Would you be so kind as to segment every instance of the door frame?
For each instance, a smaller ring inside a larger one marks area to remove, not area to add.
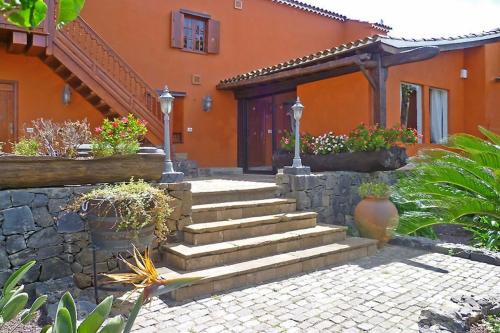
[[[17,142],[18,138],[18,101],[19,91],[18,89],[19,85],[18,81],[12,80],[6,80],[0,79],[0,84],[11,84],[13,87],[14,91],[14,108],[13,113],[14,111],[13,120],[13,140]]]
[[[280,94],[289,93],[296,93],[296,89],[291,89],[293,90],[282,91],[273,94],[269,94],[237,99],[237,159],[238,167],[242,168],[244,173],[259,174],[277,174],[277,169],[273,167],[271,171],[249,170],[248,165],[248,144],[247,140],[248,136],[248,118],[249,114],[248,109],[248,101],[254,99],[262,98],[271,96],[272,100],[272,151],[273,153],[277,149],[275,137],[277,132],[276,127],[276,111],[275,96]]]
[[[415,83],[405,82],[407,81],[401,81],[399,85],[400,93],[399,91],[400,99],[400,106],[402,103],[402,85],[405,84],[410,86],[415,89],[416,93],[417,111],[417,129],[418,139],[417,139],[419,144],[423,143],[423,90],[423,86]],[[401,108],[400,111],[401,113]]]

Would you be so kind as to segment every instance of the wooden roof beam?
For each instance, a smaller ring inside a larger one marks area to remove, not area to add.
[[[221,90],[227,90],[238,89],[255,85],[264,84],[295,78],[306,76],[323,72],[331,71],[335,69],[356,65],[363,63],[365,68],[373,68],[377,65],[376,62],[371,61],[371,55],[364,52],[363,54],[355,55],[335,60],[306,67],[300,67],[289,70],[284,70],[279,72],[252,78],[246,80],[220,84],[216,87]]]

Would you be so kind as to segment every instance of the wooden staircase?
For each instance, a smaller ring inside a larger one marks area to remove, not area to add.
[[[83,19],[80,17],[60,30],[53,29],[47,49],[40,57],[53,70],[106,117],[111,118],[119,116],[125,116],[131,113],[138,117],[147,121],[148,133],[147,139],[153,144],[160,144],[163,140],[163,115],[160,108],[157,92],[152,88],[129,66],[125,60],[106,43]]]
[[[177,290],[171,295],[176,301],[220,292],[230,289],[259,283],[319,269],[326,266],[344,263],[350,260],[373,254],[376,250],[376,241],[367,239],[346,237],[346,226],[320,225],[316,222],[317,213],[312,212],[296,211],[296,201],[291,199],[275,198],[276,186],[269,184],[261,187],[197,193],[193,191],[193,224],[184,229],[184,243],[164,245],[160,250],[164,267],[158,268],[161,274],[167,276],[187,275],[205,277],[193,285]]]

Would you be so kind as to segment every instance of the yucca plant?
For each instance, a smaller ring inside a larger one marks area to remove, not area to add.
[[[500,136],[479,126],[480,131],[489,139],[485,140],[468,134],[458,134],[450,137],[448,146],[453,150],[437,149],[421,150],[418,156],[413,159],[415,167],[396,184],[392,199],[397,204],[401,214],[398,232],[404,234],[411,234],[422,230],[436,224],[460,224],[472,231],[479,244],[493,250],[499,250],[500,243]]]
[[[124,283],[132,283],[138,288],[142,290],[132,309],[127,319],[120,315],[108,319],[111,312],[113,301],[113,296],[109,296],[102,301],[84,320],[79,323],[77,321],[77,313],[74,300],[69,292],[63,295],[58,305],[54,324],[44,327],[41,333],[130,333],[134,323],[142,306],[152,297],[161,295],[182,287],[186,286],[201,278],[197,277],[184,277],[173,279],[163,279],[158,273],[151,259],[149,249],[146,251],[144,256],[134,247],[133,255],[135,260],[135,265],[123,260],[133,272],[131,273],[103,274],[115,282]]]
[[[37,263],[33,260],[28,262],[15,271],[7,280],[4,284],[3,290],[0,299],[0,332],[3,332],[2,328],[5,324],[19,316],[19,320],[18,324],[14,326],[10,332],[17,332],[17,329],[20,324],[26,324],[34,319],[38,310],[47,301],[47,296],[44,295],[37,298],[31,306],[30,308],[24,308],[28,302],[28,294],[24,292],[24,285],[16,286],[19,282],[32,267]]]

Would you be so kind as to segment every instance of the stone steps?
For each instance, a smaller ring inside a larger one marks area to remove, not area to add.
[[[330,244],[273,255],[236,263],[229,265],[188,272],[176,272],[163,268],[159,269],[160,274],[167,278],[181,275],[188,276],[197,276],[205,277],[189,287],[185,287],[172,292],[171,297],[176,300],[190,299],[199,296],[209,295],[231,289],[286,277],[319,269],[323,267],[342,264],[359,258],[374,254],[377,249],[375,240],[352,237]]]
[[[192,218],[194,223],[202,223],[232,219],[237,219],[258,216],[292,212],[296,210],[296,201],[292,199],[267,198],[269,199],[255,200],[239,201],[215,203],[195,205],[192,206]]]
[[[337,226],[318,225],[311,228],[307,228],[303,229],[231,241],[196,246],[184,244],[174,244],[163,246],[161,250],[166,264],[182,270],[189,270],[202,269],[215,266],[225,265],[241,261],[253,259],[306,248],[315,246],[328,244],[345,239],[347,227]]]
[[[273,184],[262,184],[258,186],[240,189],[216,190],[218,189],[193,192],[193,204],[198,205],[227,202],[242,201],[266,199],[275,198],[278,187]]]
[[[254,237],[295,230],[314,227],[316,223],[317,212],[293,212],[291,213],[285,213],[239,219],[193,224],[184,228],[184,241],[189,244],[195,245],[199,245],[236,240],[250,237]]]

